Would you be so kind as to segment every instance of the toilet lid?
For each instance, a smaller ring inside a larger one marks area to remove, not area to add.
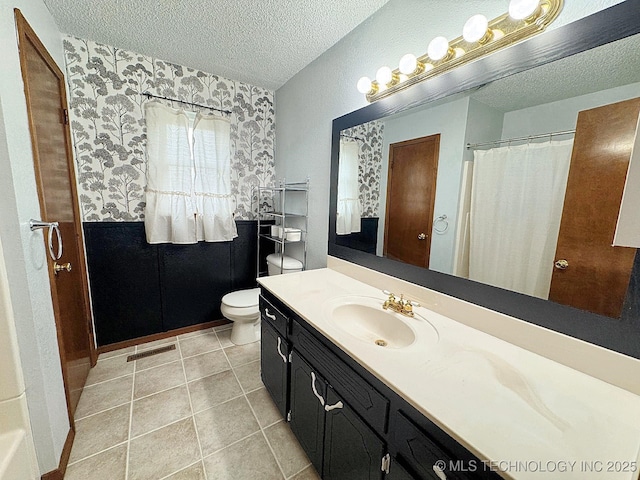
[[[255,288],[253,289],[247,289],[229,293],[225,295],[222,299],[222,303],[230,307],[242,308],[243,307],[252,307],[258,305],[258,300],[260,288]]]

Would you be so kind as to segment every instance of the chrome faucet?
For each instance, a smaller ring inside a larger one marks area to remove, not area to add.
[[[405,300],[403,295],[401,294],[399,299],[396,298],[395,294],[385,290],[384,293],[389,296],[387,300],[382,304],[382,308],[386,310],[388,309],[406,316],[412,317],[414,316],[413,307],[417,307],[421,305],[416,302],[409,300]]]

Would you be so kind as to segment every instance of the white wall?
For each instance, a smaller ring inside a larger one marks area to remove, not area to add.
[[[462,163],[469,98],[465,97],[433,108],[427,108],[411,114],[405,115],[385,121],[383,145],[383,162],[380,189],[381,194],[380,211],[380,218],[384,220],[386,212],[385,196],[387,191],[389,147],[391,143],[437,134],[441,135],[440,140],[434,218],[446,213],[451,222],[455,222],[457,210],[460,173]],[[430,268],[441,272],[450,273],[452,268],[453,244],[453,234],[450,229],[443,235],[438,235],[433,232],[426,232],[431,238]],[[384,221],[379,224],[378,237],[378,254],[381,256],[384,238]]]
[[[66,406],[42,233],[32,233],[28,227],[29,218],[40,218],[23,86],[20,68],[13,8],[19,8],[58,64],[64,67],[61,36],[55,23],[41,0],[0,0],[0,113],[0,165],[0,238],[3,246],[21,360],[34,439],[41,474],[56,469],[69,428]]]
[[[505,0],[471,0],[463,2],[426,2],[422,0],[390,0],[385,6],[291,79],[276,92],[276,174],[291,179],[311,177],[311,195],[309,227],[309,268],[325,267],[327,248],[331,135],[331,122],[335,118],[367,105],[363,96],[356,91],[355,84],[362,75],[373,76],[378,67],[385,64],[395,67],[399,58],[407,52],[423,54],[430,39],[439,34],[454,38],[460,35],[462,26],[468,17],[480,11],[491,19],[505,12],[508,4]],[[555,28],[619,2],[620,0],[565,1],[565,6],[558,19],[550,28]]]

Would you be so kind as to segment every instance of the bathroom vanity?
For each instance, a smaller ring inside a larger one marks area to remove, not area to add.
[[[638,478],[637,464],[640,447],[640,397],[634,394],[455,321],[430,308],[443,294],[418,299],[425,307],[414,307],[414,318],[381,310],[387,296],[378,289],[329,268],[260,279],[262,290],[260,301],[262,337],[262,381],[318,472],[325,479],[422,479],[537,478],[546,474],[548,478]]]

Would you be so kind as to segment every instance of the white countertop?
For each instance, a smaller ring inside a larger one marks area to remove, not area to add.
[[[325,306],[339,297],[350,296],[377,297],[381,303],[387,298],[380,290],[330,269],[321,269],[260,278],[259,283],[412,405],[482,460],[492,462],[492,467],[501,469],[503,477],[518,479],[638,479],[638,472],[629,463],[638,461],[640,454],[640,396],[582,373],[421,307],[415,308],[416,318],[401,317],[416,333],[417,341],[404,349],[385,349],[351,336],[328,320]],[[434,343],[433,326],[440,337]]]

